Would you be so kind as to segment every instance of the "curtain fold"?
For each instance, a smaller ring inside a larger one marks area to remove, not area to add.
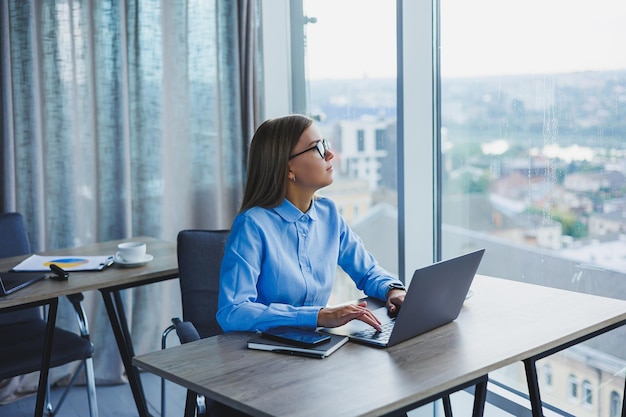
[[[247,144],[261,119],[259,102],[258,0],[232,2],[227,0],[72,0],[42,1],[6,0],[0,7],[2,70],[0,125],[2,129],[0,203],[2,211],[19,211],[24,215],[34,252],[143,235],[174,241],[179,230],[190,228],[229,228],[240,203],[244,185]],[[170,318],[180,314],[178,283],[173,281],[125,291],[123,295],[137,353],[160,349],[160,335]],[[98,383],[123,382],[122,367],[99,293],[87,297],[91,333],[96,350],[94,359]],[[60,309],[58,322],[62,327],[75,328],[70,309]],[[0,387],[0,397],[15,394],[14,382],[8,393]]]

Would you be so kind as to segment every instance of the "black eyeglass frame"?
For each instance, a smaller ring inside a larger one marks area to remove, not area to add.
[[[330,142],[325,139],[320,139],[315,145],[315,146],[309,148],[290,156],[289,159],[290,160],[296,157],[312,150],[316,149],[322,158],[323,159],[325,159],[326,153],[330,148]]]

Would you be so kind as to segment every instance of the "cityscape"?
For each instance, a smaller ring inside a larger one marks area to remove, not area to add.
[[[493,77],[441,80],[442,228],[443,256],[447,257],[478,247],[488,248],[479,273],[610,297],[626,298],[626,140],[626,72],[613,71],[547,75]],[[337,155],[335,184],[321,192],[331,197],[383,266],[396,273],[397,248],[388,244],[398,238],[391,230],[397,227],[396,112],[394,79],[364,79],[360,80],[310,80],[311,108],[324,135],[330,138]],[[577,416],[613,416],[622,401],[626,355],[622,347],[626,338],[624,332],[615,331],[545,359],[538,368],[548,403]],[[525,391],[523,369],[506,369],[500,376],[508,386]],[[344,297],[355,295],[345,289]]]

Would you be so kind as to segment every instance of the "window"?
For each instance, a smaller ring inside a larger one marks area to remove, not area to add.
[[[365,133],[363,129],[358,129],[357,132],[357,139],[356,137],[357,143],[357,150],[362,153],[365,149]]]
[[[386,131],[381,129],[377,129],[375,132],[375,146],[376,150],[382,150],[386,149]]]
[[[617,417],[620,415],[620,411],[622,406],[621,402],[621,397],[619,393],[615,391],[612,391],[610,395],[610,410],[609,408],[610,417]]]
[[[551,390],[553,386],[553,380],[552,367],[548,364],[544,364],[542,368],[543,372],[543,381],[545,385],[548,390]]]
[[[396,0],[303,0],[302,7],[306,23],[303,28],[305,43],[305,81],[307,90],[308,113],[317,117],[320,130],[332,143],[336,154],[334,183],[318,193],[330,197],[342,208],[344,216],[382,266],[394,273],[398,273],[398,259],[397,172],[394,152],[390,160],[384,139],[385,135],[395,135],[396,115],[396,73],[395,69]],[[331,302],[342,302],[362,296],[354,288],[354,284],[338,269],[338,279]],[[389,164],[385,171],[380,168],[383,160]],[[297,28],[301,18],[291,22]],[[348,31],[345,22],[350,22]]]
[[[615,296],[609,283],[623,276],[622,262],[614,254],[626,251],[623,193],[626,151],[622,138],[626,132],[626,54],[610,53],[626,40],[626,11],[619,0],[602,0],[602,7],[589,7],[587,2],[566,0],[503,3],[493,0],[440,0],[437,18],[432,23],[431,1],[399,1],[404,54],[400,73],[403,90],[396,97],[395,57],[388,54],[394,44],[396,1],[308,0],[302,3],[306,21],[306,40],[306,78],[310,114],[318,115],[341,160],[341,176],[328,192],[340,199],[360,200],[358,215],[351,219],[383,265],[401,275],[436,258],[447,258],[480,247],[487,248],[479,273],[574,290]],[[384,211],[389,224],[381,241],[399,243],[383,249],[369,243],[368,231],[381,226],[368,216]],[[499,382],[513,386],[526,383],[516,372],[494,373]],[[594,344],[598,358],[621,355],[610,347],[624,344],[615,342]],[[554,390],[560,401],[568,401],[567,389]],[[379,150],[376,129],[387,131]],[[438,43],[423,34],[441,32]],[[577,17],[563,22],[563,9]],[[363,22],[370,27],[369,32],[359,32]],[[361,64],[369,58],[376,58],[378,63]],[[411,216],[405,216],[404,207],[411,206]],[[401,236],[396,236],[396,225],[402,225]],[[580,398],[577,385],[570,387]],[[359,85],[369,83],[366,93]],[[526,29],[532,21],[532,34]]]
[[[582,384],[582,395],[583,405],[584,405],[590,409],[593,405],[593,390],[590,381],[586,380],[584,380]]]
[[[442,253],[445,258],[480,247],[487,248],[479,273],[516,280],[527,281],[564,289],[626,298],[625,290],[611,289],[611,279],[624,279],[624,260],[621,254],[626,253],[625,224],[626,145],[623,139],[626,134],[626,57],[614,58],[619,43],[626,41],[626,30],[621,22],[626,18],[626,8],[620,0],[602,0],[602,7],[588,7],[588,3],[580,0],[528,1],[499,2],[494,0],[440,0],[441,63],[440,70],[441,162],[442,190],[441,203]],[[624,353],[611,346],[624,346],[623,335],[612,332],[601,337],[611,341],[588,343],[593,360],[566,363],[571,368],[586,367],[585,373],[595,374],[613,359],[624,361]],[[581,399],[580,407],[590,406],[594,398],[570,376],[567,391],[553,390],[554,402]],[[501,383],[512,386],[525,383],[511,371],[492,375]],[[567,9],[572,18],[565,22],[559,17]],[[575,415],[589,413],[582,409]]]
[[[568,377],[568,396],[570,400],[578,400],[578,382],[576,377],[572,374],[571,373]]]

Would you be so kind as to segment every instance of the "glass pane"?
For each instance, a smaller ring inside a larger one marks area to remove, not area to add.
[[[443,202],[442,207],[443,258],[481,247],[487,248],[479,273],[611,297],[626,298],[626,201],[624,197],[626,168],[626,55],[619,51],[626,40],[626,4],[619,0],[584,1],[560,0],[534,0],[505,2],[493,0],[441,0],[441,93]],[[543,400],[573,415],[611,415],[611,391],[622,392],[625,360],[624,331],[618,330],[543,360],[538,366]],[[509,386],[526,392],[525,375],[520,367],[510,367],[493,376]],[[575,381],[585,381],[595,400],[583,401]]]
[[[394,273],[398,270],[397,225],[396,113],[396,2],[392,0],[304,0],[303,5],[305,17],[305,71],[308,113],[317,119],[323,135],[330,140],[336,153],[334,184],[318,193],[332,198],[355,232],[359,234],[368,249],[383,267]],[[347,301],[362,296],[355,288],[353,283],[340,270],[331,303]]]

